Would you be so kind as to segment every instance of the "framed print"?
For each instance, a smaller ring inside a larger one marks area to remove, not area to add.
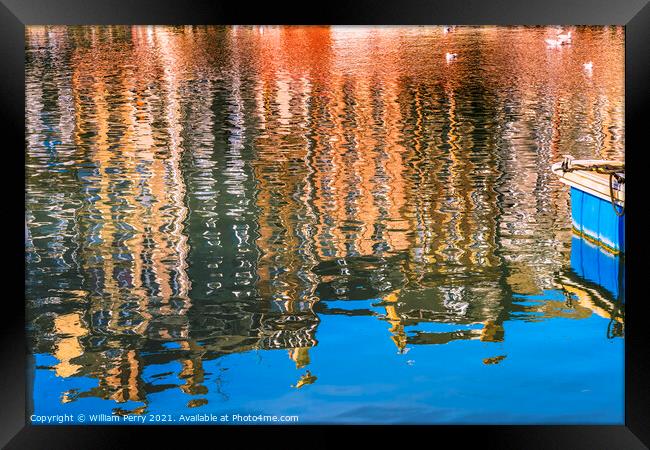
[[[150,3],[21,2],[5,1],[0,11],[3,57],[2,97],[8,160],[7,258],[20,258],[24,265],[10,263],[5,284],[15,288],[4,334],[3,444],[10,448],[124,447],[136,435],[263,433],[329,436],[332,429],[433,433],[506,448],[644,448],[650,442],[641,284],[643,218],[638,214],[648,74],[647,37],[650,8],[644,1],[522,5],[401,2],[394,6],[333,4],[320,14],[274,5],[248,12],[245,5]],[[22,182],[24,196],[12,195]]]

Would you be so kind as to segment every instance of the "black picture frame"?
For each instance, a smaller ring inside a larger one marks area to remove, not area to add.
[[[3,317],[1,330],[2,374],[0,378],[0,444],[9,448],[123,448],[138,434],[154,435],[170,444],[171,431],[184,442],[198,442],[196,432],[221,434],[241,431],[240,427],[31,426],[27,424],[27,343],[25,333],[24,268],[23,220],[25,199],[18,192],[24,181],[25,113],[25,26],[52,24],[358,24],[408,24],[626,25],[625,71],[626,157],[628,161],[626,213],[633,216],[626,221],[628,238],[626,278],[625,426],[433,426],[405,427],[395,432],[382,427],[353,427],[379,435],[386,445],[391,439],[409,446],[414,432],[438,442],[442,439],[474,446],[501,448],[635,449],[650,446],[650,402],[648,327],[644,325],[645,309],[642,284],[644,245],[641,241],[646,222],[642,217],[641,180],[645,149],[643,138],[647,120],[648,89],[650,78],[650,46],[648,40],[650,25],[650,5],[647,0],[550,0],[532,3],[513,0],[466,0],[444,1],[398,0],[375,2],[368,0],[351,2],[337,1],[311,5],[285,2],[258,4],[251,2],[216,2],[157,0],[122,1],[114,0],[0,0],[0,119],[3,126],[4,174],[2,183],[6,201],[12,200],[5,216],[6,231],[3,238],[5,256]],[[341,440],[341,435],[330,427],[298,426],[302,442]],[[287,433],[294,435],[296,428],[258,426],[245,432],[247,446],[250,438],[273,439],[272,434],[283,442]]]

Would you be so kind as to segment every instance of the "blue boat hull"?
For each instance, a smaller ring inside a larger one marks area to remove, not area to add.
[[[624,253],[625,249],[625,215],[619,217],[615,212],[611,203],[574,187],[571,187],[572,221],[574,230],[581,236],[593,241],[615,254]]]

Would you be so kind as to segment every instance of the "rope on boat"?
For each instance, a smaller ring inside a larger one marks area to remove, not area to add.
[[[565,155],[562,164],[562,171],[569,172],[579,170],[593,171],[604,174],[619,173],[624,173],[625,167],[624,162],[601,160],[576,160],[571,156]]]
[[[625,212],[625,204],[621,205],[620,212],[617,208],[615,201],[614,193],[613,188],[613,180],[615,179],[620,184],[624,184],[624,176],[620,177],[618,173],[610,173],[609,179],[610,199],[612,207],[617,217],[622,217]]]
[[[569,155],[565,155],[561,165],[563,172],[569,172],[577,170],[592,171],[603,174],[609,175],[609,181],[610,201],[613,209],[617,217],[622,217],[625,212],[625,206],[621,204],[620,211],[617,207],[614,194],[614,179],[620,185],[625,183],[625,176],[624,174],[625,166],[624,162],[599,160],[581,160],[575,163],[573,157]]]

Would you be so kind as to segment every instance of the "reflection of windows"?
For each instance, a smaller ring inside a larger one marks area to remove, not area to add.
[[[465,314],[470,304],[464,299],[466,291],[464,286],[448,287],[441,287],[439,288],[442,293],[443,304],[446,309],[451,312],[458,315],[465,315]]]

